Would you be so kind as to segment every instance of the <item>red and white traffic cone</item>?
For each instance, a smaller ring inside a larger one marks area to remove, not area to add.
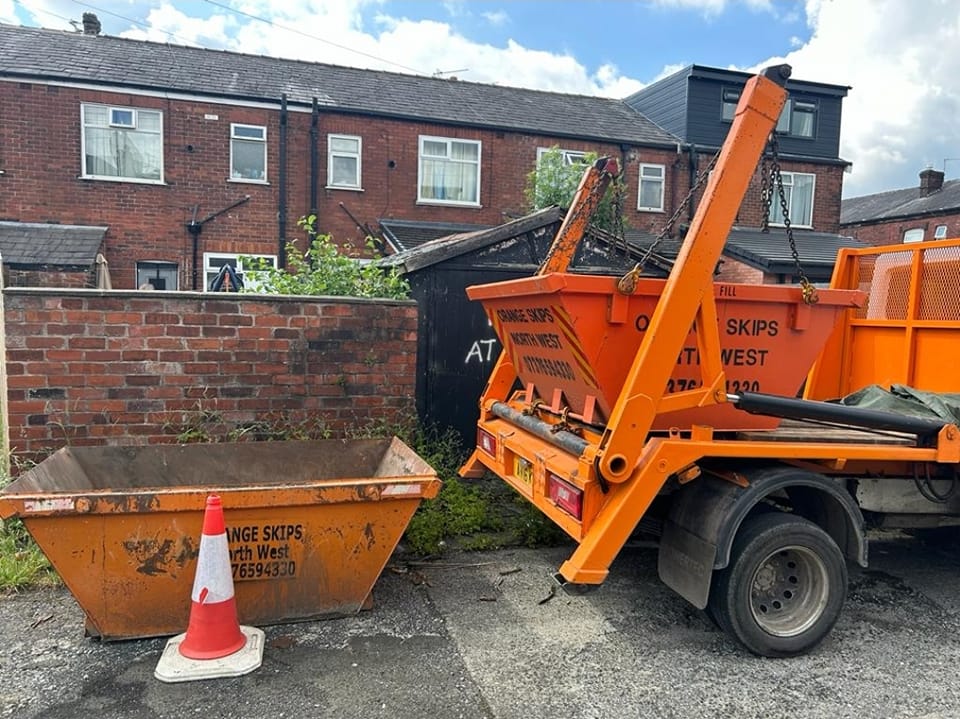
[[[155,671],[155,676],[162,681],[175,682],[242,675],[257,669],[262,663],[264,633],[258,629],[239,625],[232,578],[228,544],[221,500],[216,494],[207,498],[197,566],[193,587],[191,611],[187,631],[169,640]]]

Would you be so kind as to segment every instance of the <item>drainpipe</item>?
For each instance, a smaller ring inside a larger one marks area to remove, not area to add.
[[[310,214],[316,216],[318,212],[318,168],[319,158],[318,153],[319,125],[319,111],[318,100],[315,96],[313,99],[310,138],[311,145],[310,168],[310,189],[311,207]]]
[[[287,146],[288,115],[287,106],[287,96],[284,92],[281,97],[280,125],[279,136],[279,156],[278,221],[279,242],[278,251],[278,264],[281,269],[286,267],[286,219],[287,210],[286,206],[287,160],[286,152]]]

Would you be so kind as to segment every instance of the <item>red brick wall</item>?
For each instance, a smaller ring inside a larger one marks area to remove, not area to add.
[[[929,216],[920,219],[906,220],[900,219],[887,222],[865,225],[850,224],[843,227],[842,232],[873,246],[878,246],[902,243],[904,233],[908,230],[916,228],[924,229],[924,241],[933,240],[937,225],[947,225],[947,238],[960,237],[960,212],[954,211],[943,215]]]
[[[30,83],[0,83],[0,219],[108,226],[104,247],[115,289],[134,289],[136,261],[165,261],[179,264],[181,291],[193,288],[193,240],[185,226],[193,219],[201,220],[248,196],[249,200],[205,223],[196,245],[199,265],[205,252],[279,255],[279,215],[280,114],[277,108],[244,107]],[[632,227],[658,233],[689,189],[688,156],[674,149],[622,148],[616,145],[525,134],[320,111],[318,153],[318,230],[334,234],[335,240],[361,246],[364,234],[346,212],[376,231],[379,218],[495,225],[524,212],[524,190],[528,173],[535,166],[537,148],[551,146],[609,154],[624,160],[626,181],[625,220]],[[163,112],[164,185],[82,179],[80,109],[83,102],[156,109]],[[422,134],[482,141],[480,208],[417,204],[418,137]],[[287,239],[305,238],[296,221],[310,210],[310,113],[291,108],[287,125]],[[231,122],[267,126],[267,184],[228,181]],[[362,136],[362,192],[327,188],[327,136],[332,133]],[[818,173],[814,228],[829,232],[837,229],[842,168],[784,161],[783,169]],[[666,165],[664,212],[637,212],[639,163]],[[760,222],[759,183],[756,176],[740,212],[740,223],[755,226]],[[203,287],[203,271],[197,270],[198,288]]]
[[[346,429],[367,426],[372,422],[399,422],[414,412],[417,312],[414,302],[208,295],[191,293],[117,292],[7,288],[4,292],[10,450],[16,455],[34,457],[64,445],[170,443],[191,430],[214,437],[269,431],[343,434]]]
[[[725,282],[751,284],[757,284],[771,282],[776,284],[777,280],[763,272],[763,270],[752,267],[746,264],[728,257],[724,257],[721,266],[720,271],[715,277],[716,281]]]
[[[817,231],[835,233],[839,232],[840,202],[842,189],[843,171],[842,166],[781,160],[782,171],[815,174],[814,201],[812,220],[813,224],[812,229]],[[738,212],[736,224],[751,227],[760,227],[764,214],[761,198],[762,182],[761,183],[762,167],[758,166],[752,177],[747,191]],[[703,171],[712,159],[712,155],[700,154],[699,159],[699,166]],[[702,196],[702,189],[695,195],[698,202]],[[773,200],[779,204],[779,197]]]
[[[108,225],[104,248],[115,289],[134,289],[136,261],[172,261],[180,265],[180,289],[191,290],[193,241],[185,226],[194,218],[200,220],[249,195],[249,200],[203,225],[198,244],[198,265],[205,252],[279,254],[279,110],[267,108],[249,108],[26,83],[0,83],[0,144],[4,174],[0,179],[0,220]],[[363,234],[345,210],[375,231],[380,217],[496,225],[523,211],[526,177],[535,164],[537,148],[558,144],[564,148],[620,155],[619,145],[577,142],[558,138],[320,112],[318,154],[318,229],[361,247]],[[82,179],[80,107],[85,102],[155,109],[163,111],[164,185]],[[418,137],[422,134],[482,141],[480,208],[417,204]],[[310,113],[292,110],[288,115],[287,158],[287,239],[304,238],[296,220],[310,211]],[[228,181],[231,122],[267,126],[267,184]],[[332,133],[362,136],[362,192],[327,188],[327,135]],[[632,149],[627,162],[628,196],[626,203],[627,221],[636,227],[661,224],[663,213],[640,213],[635,210],[639,162],[667,164],[667,212],[671,211],[669,190],[674,184],[685,188],[687,179],[670,176],[686,167],[674,168],[675,150]]]
[[[47,287],[70,288],[90,288],[95,286],[95,277],[93,271],[77,271],[50,269],[38,269],[24,270],[3,266],[3,287]]]

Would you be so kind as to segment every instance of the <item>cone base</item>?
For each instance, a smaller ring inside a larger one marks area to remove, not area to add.
[[[162,682],[170,683],[239,676],[250,673],[261,666],[264,649],[264,632],[257,628],[240,625],[240,631],[247,638],[244,646],[235,653],[216,659],[201,660],[191,659],[182,656],[179,650],[180,645],[186,637],[186,633],[175,636],[168,641],[153,675]]]

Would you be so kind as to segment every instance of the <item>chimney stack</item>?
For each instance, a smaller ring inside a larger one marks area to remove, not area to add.
[[[938,171],[928,167],[919,173],[920,181],[920,195],[924,197],[928,196],[940,190],[942,187],[944,179],[944,172]]]
[[[88,12],[84,12],[82,18],[83,34],[97,36],[101,30],[101,24],[96,14]]]

